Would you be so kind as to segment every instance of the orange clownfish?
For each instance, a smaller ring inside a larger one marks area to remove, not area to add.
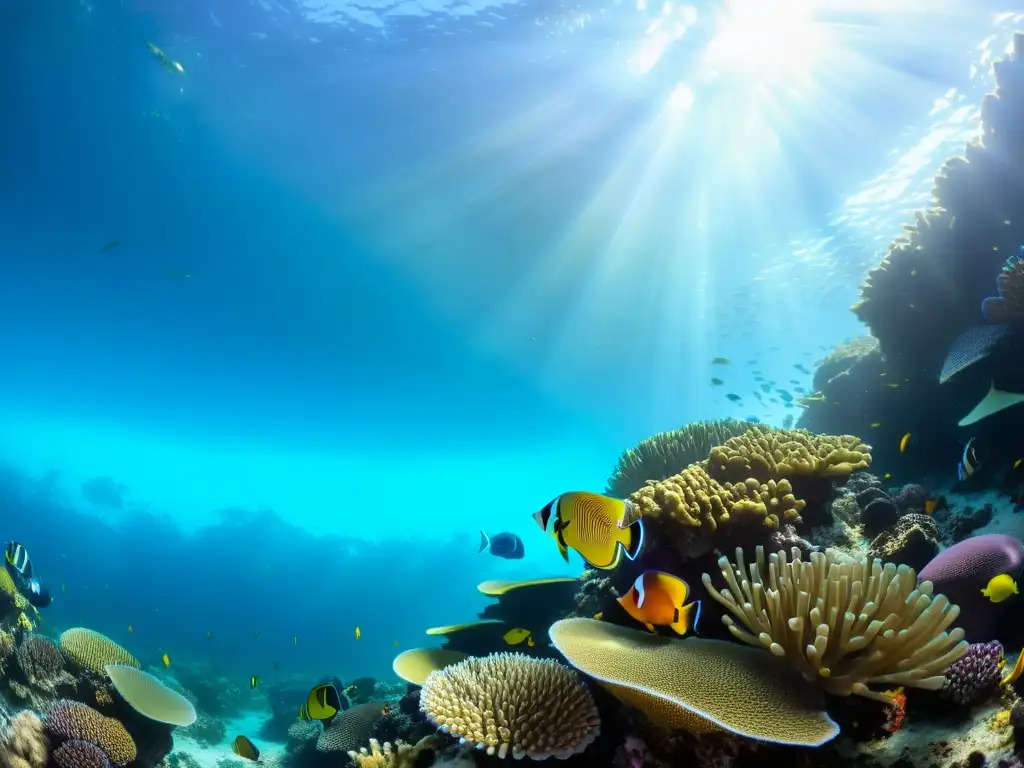
[[[680,635],[684,635],[691,631],[697,632],[701,609],[700,600],[686,604],[690,589],[685,581],[671,574],[659,571],[649,570],[638,576],[631,589],[617,601],[630,616],[647,627],[649,631],[654,632],[656,626],[667,626]]]

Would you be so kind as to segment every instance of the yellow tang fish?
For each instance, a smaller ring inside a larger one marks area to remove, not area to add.
[[[259,676],[254,675],[250,677],[250,689],[255,690],[259,688],[261,681]]]
[[[517,645],[525,641],[532,641],[532,634],[530,630],[523,628],[514,628],[505,633],[503,636],[504,641],[509,645]]]
[[[985,588],[981,590],[981,594],[988,598],[992,603],[999,603],[1013,596],[1018,594],[1018,587],[1013,577],[1006,573],[995,576],[990,580]]]
[[[924,510],[925,514],[930,515],[935,511],[938,505],[938,501],[935,499],[928,499],[925,501]]]
[[[361,630],[359,626],[356,626],[354,632],[354,636],[357,641],[361,638]]]
[[[904,453],[908,445],[911,437],[911,433],[907,432],[901,439],[899,445],[899,449],[900,453]]]
[[[162,661],[165,667],[170,667],[171,663],[171,660],[168,654],[166,654],[166,653],[162,655]]]
[[[628,559],[635,559],[643,544],[643,527],[636,507],[633,503],[590,492],[566,492],[554,499],[533,516],[539,526],[556,540],[560,554],[568,563],[568,548],[574,549],[591,566],[601,569],[612,569],[617,566],[624,551]]]
[[[618,599],[619,603],[630,616],[647,627],[648,631],[655,632],[655,626],[667,626],[680,635],[684,635],[691,630],[697,632],[701,608],[700,601],[686,603],[690,591],[687,582],[673,575],[665,572],[649,570],[640,575],[626,594]]]

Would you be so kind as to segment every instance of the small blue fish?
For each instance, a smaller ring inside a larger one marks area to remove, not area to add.
[[[980,466],[974,447],[974,437],[972,437],[965,446],[961,459],[958,463],[958,478],[961,482],[965,481],[975,473]]]
[[[525,553],[523,542],[517,535],[509,532],[502,532],[490,537],[481,529],[480,534],[479,554],[488,551],[494,556],[506,559],[522,559]]]

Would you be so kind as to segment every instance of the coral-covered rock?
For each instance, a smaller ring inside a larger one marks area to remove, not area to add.
[[[928,501],[931,496],[930,492],[922,485],[914,483],[909,483],[901,487],[892,497],[894,502],[901,513],[912,512],[920,512],[924,511],[926,501]]]
[[[861,510],[861,522],[863,526],[865,536],[871,540],[896,525],[900,515],[899,510],[893,501],[887,496],[879,496],[870,501]]]
[[[53,753],[53,762],[60,768],[111,768],[111,764],[106,754],[97,746],[89,742],[78,740],[69,740],[58,747]]]
[[[929,515],[910,513],[899,518],[894,526],[878,535],[869,546],[869,554],[886,562],[908,565],[916,570],[922,569],[939,551],[937,526]]]

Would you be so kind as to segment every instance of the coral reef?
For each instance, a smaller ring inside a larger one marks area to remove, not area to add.
[[[0,767],[5,768],[43,768],[49,756],[49,745],[42,721],[34,712],[23,711],[5,723],[0,733]]]
[[[692,422],[678,429],[657,434],[643,440],[631,449],[627,449],[620,457],[607,486],[606,494],[616,498],[625,498],[646,485],[648,481],[660,481],[672,476],[688,465],[702,461],[706,458],[711,448],[730,438],[744,433],[753,427],[751,422],[728,419]]]
[[[552,757],[565,758],[584,751],[598,736],[600,724],[595,703],[586,688],[572,670],[554,661],[534,659],[521,654],[499,653],[483,658],[472,658],[431,674],[425,682],[420,697],[420,707],[430,721],[443,730],[459,738],[461,742],[484,749],[488,754],[538,760]]]
[[[73,628],[62,633],[59,639],[60,649],[71,659],[83,668],[101,674],[105,673],[104,667],[109,664],[120,664],[137,668],[141,665],[131,654],[118,644],[101,634],[85,628]]]
[[[112,763],[118,766],[125,766],[135,760],[137,755],[136,744],[122,723],[116,719],[104,716],[95,710],[81,703],[66,700],[57,702],[47,711],[45,723],[47,733],[56,740],[78,740],[88,742],[102,749]]]
[[[717,562],[728,589],[716,590],[708,573],[702,576],[707,593],[730,612],[722,618],[733,637],[787,659],[807,679],[836,695],[856,694],[889,703],[891,696],[868,688],[870,684],[901,685],[937,690],[945,684],[944,671],[968,650],[961,628],[950,628],[960,612],[944,595],[932,595],[932,584],[926,581],[918,585],[915,570],[904,565],[885,564],[867,557],[845,558],[835,551],[812,553],[806,562],[797,548],[792,550],[788,559],[784,550],[766,557],[763,548],[758,546],[755,561],[748,566],[739,548],[734,563],[723,557]]]
[[[940,693],[943,698],[960,705],[971,705],[987,700],[997,688],[1001,677],[1001,669],[1004,662],[1002,645],[996,641],[971,644],[964,656],[952,664],[945,672],[946,681]]]

